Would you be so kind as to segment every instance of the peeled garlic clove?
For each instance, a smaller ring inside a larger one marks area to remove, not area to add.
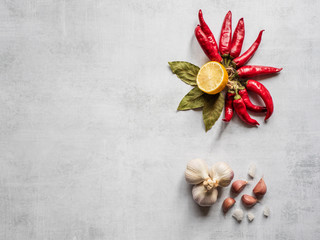
[[[228,212],[228,211],[235,203],[236,202],[235,199],[228,197],[230,198],[226,198],[223,203],[222,206],[223,211],[224,213]]]
[[[256,196],[260,198],[265,195],[266,191],[267,191],[267,187],[262,177],[260,180],[255,187],[254,186],[253,192]]]
[[[251,207],[255,205],[257,203],[257,199],[255,197],[245,194],[244,194],[241,199],[244,205],[248,206],[246,207]]]
[[[237,180],[233,182],[231,188],[231,190],[235,193],[240,193],[248,183],[247,181],[241,180]]]
[[[256,173],[256,165],[253,163],[252,162],[249,166],[248,175],[252,178],[254,178]]]
[[[201,159],[194,159],[190,161],[189,161],[186,168],[185,175],[186,181],[190,184],[198,184],[204,181],[209,178],[209,169],[205,161]]]
[[[265,217],[269,217],[270,213],[270,210],[268,206],[265,206],[263,212],[263,213]]]
[[[243,213],[242,209],[238,209],[240,208],[237,209],[234,211],[232,216],[239,222],[241,222],[243,218],[244,213]]]
[[[200,184],[193,186],[192,193],[193,198],[195,202],[197,202],[198,205],[203,206],[210,206],[214,204],[216,202],[218,194],[218,190],[215,188],[214,188],[209,191],[207,190],[203,184]]]
[[[252,222],[253,221],[255,217],[253,213],[249,212],[247,215],[249,221]]]
[[[213,181],[216,182],[219,186],[224,187],[228,186],[232,180],[234,176],[234,172],[233,171],[229,166],[229,165],[223,162],[217,162],[212,168],[212,173],[211,171]]]

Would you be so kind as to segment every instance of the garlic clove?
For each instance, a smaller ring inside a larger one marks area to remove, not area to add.
[[[232,216],[239,222],[241,222],[243,218],[244,214],[242,209],[239,208],[234,211]]]
[[[238,193],[237,194],[241,192],[248,183],[247,181],[241,180],[237,180],[233,182],[231,188],[231,189],[234,193]]]
[[[245,206],[250,207],[254,206],[257,202],[257,199],[255,197],[245,194],[244,194],[241,199],[242,202]]]
[[[260,180],[255,187],[254,186],[253,192],[256,196],[260,198],[264,196],[267,190],[267,187],[262,177]]]
[[[256,173],[256,165],[253,163],[252,162],[249,166],[248,175],[252,178],[254,178]]]
[[[232,180],[234,176],[234,172],[233,171],[228,164],[227,164],[223,162],[217,162],[212,168],[211,174],[212,176],[213,181],[216,182],[219,186],[224,187],[228,186]]]
[[[228,211],[235,203],[236,202],[235,199],[229,197],[225,199],[222,205],[222,208],[224,213],[228,212]]]
[[[203,206],[209,206],[213,205],[216,202],[218,194],[218,190],[215,188],[212,189],[208,191],[203,184],[199,184],[192,187],[192,195],[194,200],[198,205]]]
[[[189,160],[185,173],[185,177],[186,181],[190,184],[198,184],[204,181],[209,178],[209,170],[208,166],[204,160],[200,159],[194,159],[190,161]]]

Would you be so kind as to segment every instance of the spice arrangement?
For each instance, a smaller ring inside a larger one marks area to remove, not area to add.
[[[218,162],[211,167],[210,169],[204,160],[200,159],[194,159],[188,162],[185,172],[185,178],[188,183],[194,185],[192,189],[192,195],[194,200],[199,206],[206,207],[213,205],[217,201],[218,191],[219,187],[225,187],[229,186],[235,174],[228,164],[222,162]],[[259,202],[267,192],[267,187],[263,178],[262,177],[252,190],[253,195],[243,194],[241,197],[241,203],[247,208],[251,208]],[[231,186],[231,190],[236,196],[240,194],[244,188],[248,185],[248,181],[242,180],[241,179],[233,182]],[[236,201],[233,197],[227,197],[222,204],[222,210],[225,214],[235,205]],[[237,221],[241,222],[243,218],[244,214],[242,209],[238,208],[231,214]],[[249,168],[248,175],[254,179],[256,166],[252,163]],[[266,205],[263,211],[263,215],[267,218],[270,214],[270,210]],[[250,211],[247,215],[249,222],[254,221],[254,215]]]
[[[245,35],[245,29],[243,17],[239,21],[232,36],[232,15],[231,10],[227,13],[223,22],[218,46],[213,34],[205,21],[201,10],[199,10],[198,18],[199,22],[195,29],[195,36],[204,52],[211,61],[200,68],[190,63],[181,61],[169,62],[172,72],[187,84],[194,87],[181,101],[177,110],[186,110],[202,108],[203,114],[203,119],[206,131],[210,130],[220,116],[224,106],[225,110],[225,115],[223,121],[228,122],[232,119],[234,112],[238,115],[241,120],[247,124],[258,127],[259,123],[251,117],[248,111],[265,113],[265,121],[271,117],[274,109],[273,101],[271,95],[265,86],[259,82],[250,78],[267,74],[274,74],[280,72],[283,68],[278,68],[266,66],[248,65],[244,66],[253,56],[260,44],[264,30],[260,31],[258,37],[248,50],[241,54],[242,47]],[[252,103],[249,97],[249,92],[254,93],[261,97],[265,106],[259,106]],[[226,95],[221,93],[226,88]]]

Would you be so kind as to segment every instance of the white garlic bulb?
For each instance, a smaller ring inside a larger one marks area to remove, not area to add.
[[[234,172],[233,171],[229,166],[229,165],[223,162],[217,162],[212,168],[210,175],[212,178],[213,182],[222,187],[225,187],[229,185],[232,180],[234,176]]]
[[[210,206],[214,204],[216,202],[218,194],[218,190],[215,188],[210,189],[212,190],[207,190],[205,186],[203,184],[199,184],[194,186],[193,185],[192,194],[194,201],[198,203],[198,205],[203,206]]]
[[[201,159],[192,159],[187,165],[185,172],[185,178],[187,182],[194,185],[192,191],[193,199],[201,206],[210,206],[217,201],[218,192],[217,187],[219,186],[223,187],[228,186],[233,178],[233,172],[230,168],[226,163],[220,162],[216,163],[210,170],[205,161]]]
[[[206,180],[210,178],[209,175],[209,169],[205,161],[201,159],[194,159],[188,162],[185,174],[186,181],[190,184],[197,184],[201,183]]]

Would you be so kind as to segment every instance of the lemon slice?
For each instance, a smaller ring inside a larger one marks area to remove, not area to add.
[[[221,64],[217,62],[212,61],[203,65],[200,69],[198,73],[196,81],[199,88],[199,89],[208,94],[216,94],[222,91],[225,87],[228,81],[228,75],[224,66]]]

